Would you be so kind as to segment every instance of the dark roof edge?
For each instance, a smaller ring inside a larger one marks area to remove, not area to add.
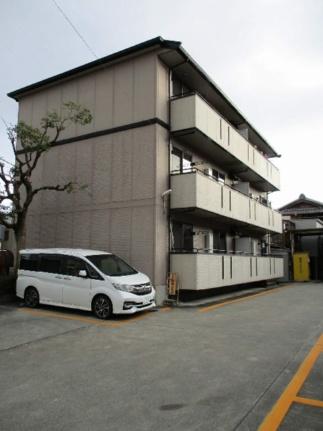
[[[289,202],[291,203],[286,204],[278,209],[280,211],[285,210],[283,209],[289,210],[287,209],[293,210],[292,204],[293,205],[304,202],[313,203],[311,204],[317,205],[321,207],[323,207],[323,202],[318,201],[313,199],[307,198],[309,197],[304,196],[304,198],[297,198],[296,200]],[[323,208],[319,208],[317,209],[321,209]],[[292,208],[289,208],[290,207]]]
[[[112,61],[120,59],[126,56],[154,46],[159,46],[172,49],[177,49],[182,43],[178,41],[166,40],[159,36],[149,40],[130,47],[93,61],[53,76],[13,91],[6,95],[18,101],[19,97],[30,91],[35,90],[41,87],[69,77],[86,71],[98,66],[103,65]]]

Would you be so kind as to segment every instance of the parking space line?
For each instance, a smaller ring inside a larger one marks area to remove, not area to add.
[[[105,321],[93,318],[89,318],[81,316],[62,313],[58,312],[23,308],[25,309],[19,309],[18,311],[30,314],[36,317],[43,317],[74,321],[78,321],[96,326],[100,326],[114,328],[118,328],[125,325],[130,324],[148,317],[152,314],[148,311],[128,317],[124,320],[114,321]],[[170,310],[164,310],[169,311]]]
[[[25,313],[30,314],[36,317],[43,317],[60,319],[64,320],[79,321],[85,323],[93,324],[99,326],[108,326],[115,327],[119,326],[117,323],[96,321],[93,317],[93,319],[80,316],[74,316],[66,314],[53,312],[51,311],[34,310],[28,309],[21,309],[18,311]]]
[[[162,312],[168,312],[172,310],[174,308],[170,307],[166,307],[168,306],[159,308],[159,310],[157,311]]]
[[[313,406],[323,408],[323,401],[301,397],[295,397],[294,401],[297,403]]]
[[[271,294],[282,290],[283,289],[294,287],[295,286],[290,285],[277,288],[271,289],[270,291],[262,292],[246,296],[246,297],[235,299],[218,304],[210,305],[211,306],[202,307],[197,311],[202,312],[209,312],[227,305],[233,304],[250,300],[254,298]]]
[[[323,333],[298,369],[291,381],[278,400],[257,431],[276,431],[287,414],[293,402],[298,402],[306,399],[296,396],[307,378],[317,359],[323,352]],[[316,400],[312,400],[312,406],[315,401]],[[309,402],[305,403],[309,405]]]

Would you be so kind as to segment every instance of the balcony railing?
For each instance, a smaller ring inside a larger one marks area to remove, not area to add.
[[[279,170],[259,151],[232,126],[222,117],[200,96],[196,94],[192,94],[171,100],[171,131],[187,140],[192,141],[192,131],[199,131],[202,136],[206,137],[218,146],[217,150],[211,147],[206,142],[204,151],[209,153],[213,150],[216,157],[223,157],[223,161],[229,166],[233,173],[238,173],[247,180],[265,183],[264,189],[269,191],[279,189],[280,185],[280,177]],[[196,145],[202,149],[198,142]],[[187,133],[190,131],[191,136]]]
[[[191,290],[201,290],[256,282],[281,278],[283,275],[283,258],[280,257],[224,255],[208,253],[171,253],[171,271],[177,273],[180,287],[180,289]]]
[[[171,200],[171,209],[198,209],[250,225],[269,231],[280,233],[282,232],[282,218],[280,213],[263,204],[228,186],[220,183],[214,179],[194,169],[185,173],[171,175],[171,187],[172,191]]]

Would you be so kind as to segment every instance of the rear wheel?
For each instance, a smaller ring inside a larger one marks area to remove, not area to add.
[[[107,319],[111,317],[112,313],[112,305],[110,299],[105,295],[102,294],[98,295],[94,298],[92,306],[94,314],[100,319]]]
[[[37,290],[33,287],[29,287],[25,290],[24,299],[26,306],[33,308],[37,307],[39,304],[39,295]]]

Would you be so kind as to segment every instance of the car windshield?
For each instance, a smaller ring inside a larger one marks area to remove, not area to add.
[[[97,255],[87,256],[87,260],[88,259],[101,271],[105,274],[111,276],[124,276],[128,275],[137,274],[137,271],[125,262],[120,258],[118,256],[114,255],[102,254],[104,255]]]

